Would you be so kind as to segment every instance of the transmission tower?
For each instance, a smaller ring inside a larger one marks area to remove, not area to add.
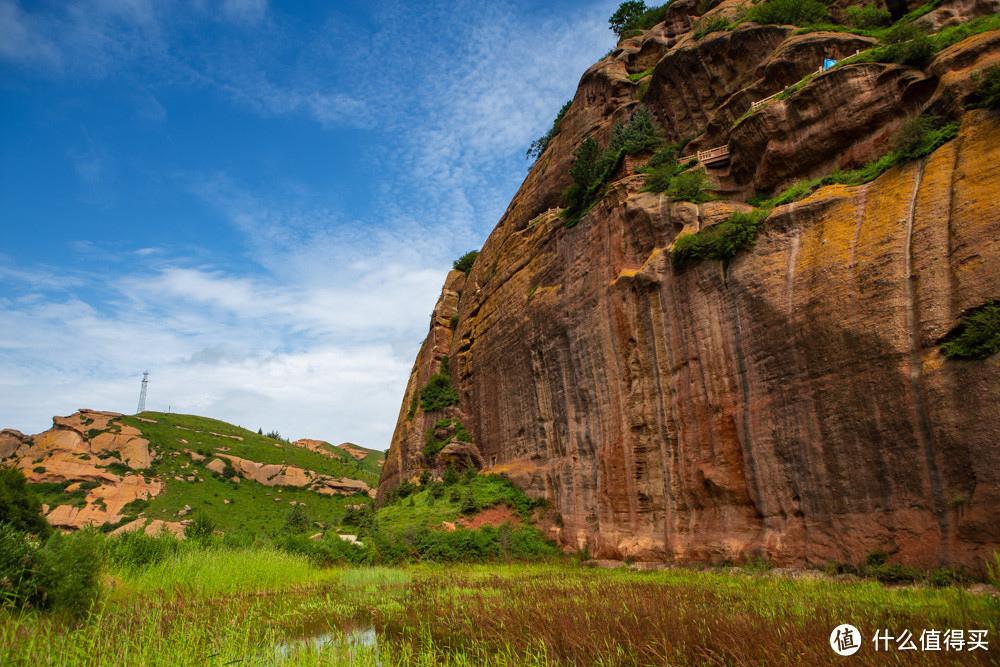
[[[149,371],[144,371],[143,377],[141,385],[141,389],[138,406],[137,413],[142,413],[145,409],[145,404],[147,391],[148,379]]]

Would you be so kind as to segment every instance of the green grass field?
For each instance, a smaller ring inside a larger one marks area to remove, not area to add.
[[[590,569],[571,564],[418,566],[395,568],[317,568],[305,559],[261,545],[247,548],[188,548],[156,565],[109,568],[103,576],[103,594],[88,616],[76,621],[53,614],[0,610],[0,665],[106,665],[249,664],[328,665],[559,665],[844,664],[829,646],[830,630],[847,621],[859,628],[866,643],[853,659],[859,664],[985,664],[997,654],[998,600],[954,588],[889,588],[870,582],[843,583],[824,579],[787,579],[759,573],[680,569],[650,572]],[[925,629],[987,630],[988,652],[875,652],[869,638],[878,628],[917,636]]]

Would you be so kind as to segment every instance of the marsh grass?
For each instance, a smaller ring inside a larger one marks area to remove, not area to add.
[[[824,579],[788,579],[760,573],[678,570],[647,572],[598,570],[567,565],[529,566],[420,566],[405,568],[314,569],[261,548],[241,561],[239,552],[192,552],[175,567],[147,572],[125,569],[112,572],[106,580],[111,591],[84,621],[73,623],[57,615],[0,613],[0,664],[104,665],[109,664],[469,665],[840,664],[828,645],[831,628],[846,621],[859,627],[867,641],[859,664],[896,664],[904,657],[897,652],[875,654],[869,640],[875,629],[908,630],[959,628],[989,630],[990,652],[962,653],[963,662],[987,661],[992,657],[1000,609],[994,600],[958,589],[893,589],[871,582],[846,583]],[[376,646],[360,645],[351,639],[351,630],[370,627],[376,629]],[[958,655],[920,653],[922,664],[950,663]]]
[[[307,557],[288,553],[269,545],[251,549],[231,549],[219,548],[186,550],[174,557],[135,570],[111,570],[111,576],[127,579],[129,591],[142,594],[162,590],[196,591],[200,596],[235,593],[241,591],[272,590],[290,586],[314,584],[327,580],[333,571],[314,568]]]

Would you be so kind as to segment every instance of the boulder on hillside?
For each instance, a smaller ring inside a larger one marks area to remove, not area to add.
[[[22,445],[26,437],[22,432],[12,429],[3,429],[0,433],[0,459],[4,459],[12,456]]]
[[[484,466],[484,460],[479,450],[475,444],[459,441],[452,441],[441,450],[438,455],[442,466],[454,465],[457,469],[472,467],[480,471]]]

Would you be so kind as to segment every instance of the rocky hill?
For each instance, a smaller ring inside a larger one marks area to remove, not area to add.
[[[598,557],[677,561],[739,559],[760,555],[784,566],[863,561],[869,551],[887,551],[897,561],[922,567],[956,563],[977,570],[1000,545],[1000,354],[945,355],[941,346],[961,335],[970,318],[1000,300],[1000,114],[974,106],[986,73],[1000,62],[1000,34],[996,3],[959,0],[892,8],[896,24],[866,31],[845,26],[851,3],[834,2],[826,9],[836,26],[805,28],[740,20],[756,10],[735,0],[715,4],[676,0],[666,8],[662,22],[625,39],[583,75],[573,100],[469,272],[450,273],[411,375],[378,489],[380,500],[403,480],[454,462],[502,472],[532,496],[545,498],[556,518],[550,530],[569,550],[587,548]],[[621,147],[642,108],[653,118],[661,143],[631,151]],[[653,182],[664,168],[666,185]]]
[[[179,535],[195,511],[207,514],[220,529],[254,534],[279,528],[292,507],[303,506],[311,519],[325,521],[342,512],[344,506],[367,501],[380,474],[385,454],[349,443],[334,446],[319,440],[284,441],[215,420],[195,416],[147,412],[134,416],[83,409],[67,417],[54,417],[52,429],[30,437],[9,428],[0,432],[0,464],[20,467],[44,503],[43,510],[51,525],[69,530],[91,525],[110,531],[144,530],[151,535],[165,528]]]

